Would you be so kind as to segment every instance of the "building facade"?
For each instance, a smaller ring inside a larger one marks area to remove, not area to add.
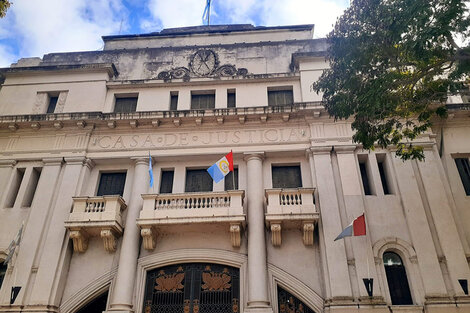
[[[313,25],[254,27],[250,25],[225,25],[166,29],[154,34],[105,36],[103,51],[46,54],[41,58],[21,59],[10,67],[1,69],[0,110],[0,261],[9,257],[9,245],[22,228],[21,239],[7,266],[1,266],[0,312],[247,312],[300,313],[317,312],[470,312],[468,290],[470,250],[470,153],[468,105],[449,104],[450,118],[435,123],[433,129],[417,140],[425,147],[425,162],[403,161],[395,157],[393,149],[366,151],[352,141],[350,121],[335,121],[328,116],[312,86],[328,65],[325,59],[326,40],[313,38]],[[206,169],[232,150],[235,170],[217,184],[209,177]],[[336,236],[363,212],[366,218],[367,235],[336,240]],[[372,289],[367,290],[364,279],[373,279]],[[20,290],[12,300],[12,286]],[[155,181],[151,187],[149,168]]]

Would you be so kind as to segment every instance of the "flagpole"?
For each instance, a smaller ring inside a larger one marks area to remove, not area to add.
[[[232,173],[233,186],[233,190],[236,190],[235,183],[235,168],[234,166]],[[231,149],[232,157],[233,159],[233,153]]]

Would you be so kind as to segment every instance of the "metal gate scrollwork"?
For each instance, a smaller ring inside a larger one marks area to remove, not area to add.
[[[279,313],[316,313],[301,301],[291,294],[285,290],[278,286],[278,303]]]
[[[193,263],[168,266],[147,272],[143,313],[239,313],[239,269],[228,266],[215,264]]]

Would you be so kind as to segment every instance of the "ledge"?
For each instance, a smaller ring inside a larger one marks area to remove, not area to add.
[[[110,78],[118,76],[119,73],[113,63],[92,63],[90,64],[80,64],[58,65],[46,65],[34,66],[18,67],[0,68],[0,76],[6,76],[10,74],[37,73],[37,72],[46,73],[69,72],[73,71],[88,72],[106,71]]]

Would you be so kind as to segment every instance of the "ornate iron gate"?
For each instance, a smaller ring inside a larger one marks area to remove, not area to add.
[[[156,269],[147,273],[143,313],[239,313],[239,269],[223,265],[213,264],[194,263],[192,264],[185,264],[173,265]]]
[[[301,301],[291,294],[285,290],[278,286],[278,303],[279,313],[316,313]]]

